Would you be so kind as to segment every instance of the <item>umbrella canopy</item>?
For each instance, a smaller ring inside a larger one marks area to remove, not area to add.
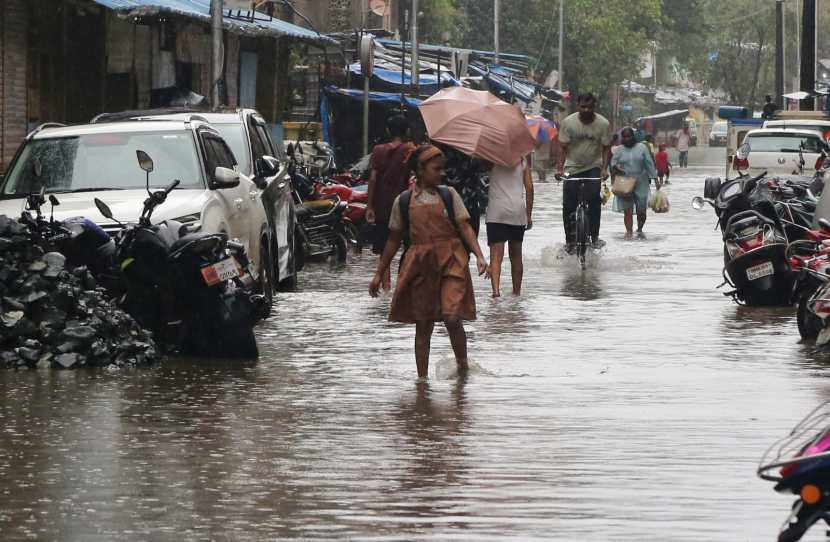
[[[535,148],[536,143],[527,126],[524,115],[513,106],[499,99],[486,91],[476,91],[461,87],[444,88],[419,106],[429,135],[432,140],[449,145],[469,155],[479,157],[503,166],[512,167],[516,166],[522,158]]]
[[[540,116],[527,116],[527,126],[531,134],[538,143],[544,143],[552,141],[558,136],[558,130],[554,122]]]

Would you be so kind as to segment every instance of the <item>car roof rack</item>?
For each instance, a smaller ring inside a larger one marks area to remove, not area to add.
[[[192,108],[157,108],[159,109],[132,110],[110,113],[102,113],[94,117],[90,122],[90,124],[131,121],[144,120],[153,120],[148,118],[165,115],[182,114],[186,114],[191,113],[195,115],[207,113],[204,109]]]
[[[33,137],[43,130],[49,128],[55,128],[66,127],[66,125],[61,123],[53,122],[47,122],[39,125],[26,136],[26,139],[29,139]]]

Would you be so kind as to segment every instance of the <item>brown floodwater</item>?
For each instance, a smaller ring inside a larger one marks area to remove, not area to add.
[[[387,323],[389,296],[371,300],[365,291],[376,259],[367,253],[342,267],[315,264],[302,273],[299,292],[279,295],[273,316],[257,330],[262,357],[255,363],[172,359],[157,367],[122,371],[0,371],[0,525],[3,540],[263,540],[267,539],[442,540],[653,540],[698,541],[773,540],[792,503],[754,475],[764,449],[818,403],[830,397],[830,354],[799,342],[793,310],[740,308],[720,293],[721,246],[712,211],[694,212],[688,201],[701,191],[704,176],[722,174],[722,149],[692,153],[692,168],[676,172],[668,192],[673,206],[669,214],[649,217],[646,241],[623,241],[622,217],[605,209],[602,232],[608,246],[583,273],[573,259],[561,259],[561,185],[538,182],[535,227],[527,235],[524,296],[490,299],[488,283],[475,281],[479,318],[468,325],[473,370],[465,380],[448,376],[454,364],[445,332],[435,333],[430,382],[417,383],[412,349],[414,328]],[[806,539],[820,540],[820,528]]]

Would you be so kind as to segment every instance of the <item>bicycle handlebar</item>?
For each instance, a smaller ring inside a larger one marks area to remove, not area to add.
[[[555,177],[557,181],[580,181],[599,180],[603,179],[600,177],[578,177],[562,176],[556,175]]]

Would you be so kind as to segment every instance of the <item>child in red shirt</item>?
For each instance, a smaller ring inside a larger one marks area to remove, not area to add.
[[[668,160],[668,153],[665,144],[660,144],[658,152],[655,155],[655,164],[658,175],[658,184],[670,184],[669,180],[671,165]]]

